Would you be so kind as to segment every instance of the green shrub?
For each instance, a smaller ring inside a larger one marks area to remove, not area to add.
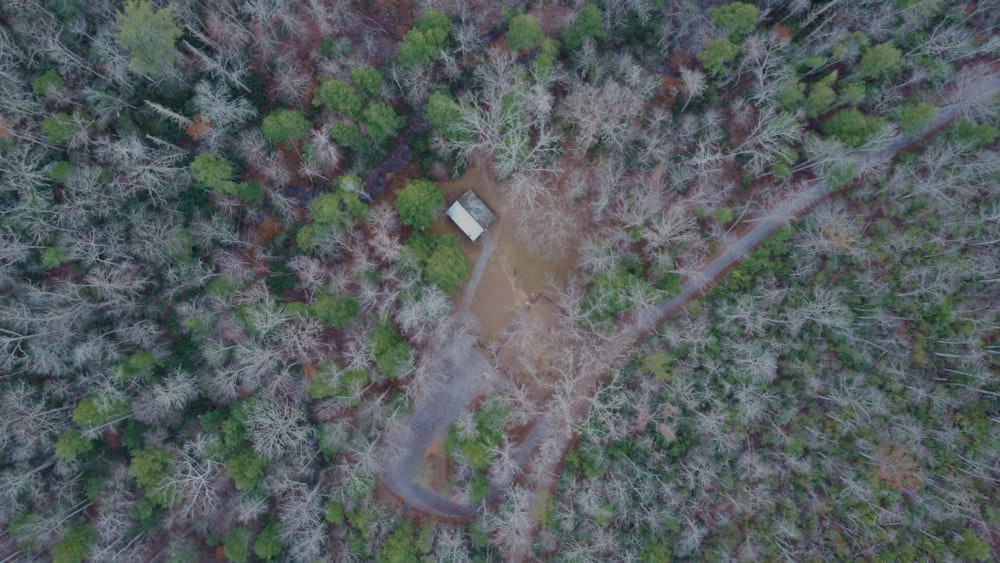
[[[89,452],[93,447],[91,440],[87,438],[80,432],[74,429],[70,429],[61,434],[55,445],[54,452],[55,457],[65,462],[72,462],[79,458],[82,454]]]
[[[367,207],[360,199],[358,193],[337,188],[334,192],[319,195],[310,206],[309,215],[317,225],[345,225],[353,219],[363,219],[367,212]]]
[[[354,123],[346,122],[335,122],[331,128],[331,137],[342,147],[358,152],[365,148],[366,142],[358,127]]]
[[[855,106],[861,103],[864,99],[867,93],[866,89],[863,83],[855,81],[841,85],[838,95],[837,103],[841,105]]]
[[[858,66],[858,76],[863,79],[868,79],[893,76],[901,71],[905,65],[902,59],[902,53],[889,41],[870,48],[866,50]]]
[[[223,546],[226,557],[231,561],[238,563],[244,563],[249,559],[250,553],[249,547],[251,535],[248,530],[241,528],[235,528],[227,533],[223,539]]]
[[[312,101],[314,107],[322,106],[332,113],[346,115],[354,119],[359,118],[362,108],[362,100],[360,95],[354,87],[343,80],[333,78],[329,78],[322,81]]]
[[[424,229],[432,223],[443,208],[445,203],[443,193],[434,183],[423,179],[408,180],[404,188],[398,191],[395,206],[402,223],[415,229]]]
[[[828,85],[824,83],[817,83],[812,86],[806,106],[806,111],[810,117],[816,117],[826,112],[833,104],[836,100],[836,92]]]
[[[550,39],[543,39],[540,49],[531,63],[531,68],[536,74],[540,75],[550,70],[554,65],[559,53],[559,45],[557,41]]]
[[[74,116],[64,113],[59,113],[54,115],[45,117],[41,123],[41,131],[49,142],[55,144],[61,144],[66,142],[73,136],[77,129]]]
[[[401,376],[409,369],[411,360],[411,349],[409,345],[390,324],[384,324],[375,328],[372,333],[372,343],[376,364],[380,371],[390,378],[396,378]]]
[[[133,452],[131,462],[128,469],[128,474],[134,478],[140,487],[144,489],[145,495],[153,504],[166,507],[171,503],[171,497],[168,491],[164,490],[161,486],[170,473],[172,457],[165,449],[158,447],[147,447],[147,448]]]
[[[98,537],[96,530],[91,526],[85,526],[77,524],[72,526],[66,533],[61,540],[56,543],[52,548],[51,553],[53,563],[78,563],[87,558],[89,548],[97,541]]]
[[[711,12],[712,20],[718,27],[727,32],[732,40],[738,43],[755,27],[757,18],[759,14],[758,10],[754,5],[741,2],[734,2],[712,9]]]
[[[313,374],[307,379],[306,390],[310,397],[315,400],[321,400],[334,397],[336,393],[332,383],[332,365],[327,362],[320,364]]]
[[[268,465],[268,460],[250,447],[246,446],[231,449],[230,453],[224,458],[224,470],[226,475],[232,479],[237,490],[244,491],[251,491],[256,489],[263,474],[263,469]]]
[[[1000,135],[1000,130],[995,126],[987,124],[978,124],[970,120],[962,119],[955,122],[948,135],[951,140],[963,143],[967,143],[977,148],[986,146],[994,142]]]
[[[381,142],[393,136],[404,123],[405,119],[397,115],[393,109],[388,104],[381,102],[374,102],[365,107],[362,118],[366,134],[377,142]]]
[[[382,74],[377,68],[371,67],[364,67],[360,68],[355,68],[350,71],[352,83],[363,93],[372,97],[376,97],[380,95],[383,78]]]
[[[829,118],[822,126],[822,130],[825,135],[839,140],[849,147],[861,147],[871,135],[879,131],[886,124],[883,119],[872,116],[866,116],[856,109],[851,108],[841,110]]]
[[[156,367],[162,366],[163,362],[157,358],[150,352],[146,350],[140,350],[131,354],[118,363],[116,367],[122,377],[128,379],[137,378],[145,380],[149,380],[152,375],[152,370]]]
[[[713,220],[718,223],[724,224],[729,223],[734,220],[734,214],[733,210],[729,207],[720,207],[713,216]]]
[[[356,317],[360,309],[357,301],[353,296],[336,294],[320,294],[309,307],[309,314],[328,325],[337,328],[343,328]]]
[[[355,407],[358,403],[361,392],[370,383],[369,371],[365,369],[353,369],[342,373],[335,392],[337,397]],[[395,349],[382,351],[383,362],[386,368],[395,372],[403,373],[409,364],[410,352],[409,345],[401,340],[395,343]],[[399,356],[394,358],[394,354]]]
[[[794,80],[790,80],[783,83],[778,89],[776,95],[775,100],[784,111],[794,111],[804,101],[805,97],[803,93],[805,85],[802,83]]]
[[[962,560],[971,561],[987,561],[991,559],[991,553],[989,544],[980,538],[970,530],[965,530],[954,544],[953,548],[955,552]]]
[[[462,247],[458,243],[458,238],[453,235],[447,235],[442,237],[425,237],[430,240],[429,250],[420,261],[421,269],[425,280],[439,287],[447,293],[454,293],[458,291],[458,287],[469,280],[469,275],[472,271],[472,264],[462,251]],[[414,238],[425,238],[423,237],[410,237]]]
[[[95,428],[115,419],[120,418],[127,414],[128,410],[128,403],[124,401],[98,401],[94,395],[88,395],[79,401],[71,416],[74,422],[81,428]]]
[[[417,19],[412,29],[405,34],[399,49],[398,60],[399,64],[404,67],[411,67],[431,62],[442,48],[450,33],[452,25],[448,16],[438,10],[428,10]]]
[[[705,69],[715,74],[721,74],[727,71],[727,64],[734,60],[740,49],[727,39],[717,39],[706,44],[704,49],[697,56],[698,60],[701,61]]]
[[[192,161],[189,167],[195,180],[204,187],[223,194],[233,196],[237,195],[238,189],[236,183],[231,180],[233,173],[233,168],[224,158],[214,152],[205,152],[197,155]]]
[[[570,51],[578,49],[587,38],[602,39],[605,35],[603,15],[600,9],[596,5],[589,3],[583,6],[577,14],[573,24],[564,28],[560,35],[564,47]]]
[[[264,190],[262,185],[254,180],[249,182],[240,182],[236,184],[236,197],[247,202],[258,202],[264,199]]]
[[[55,181],[61,183],[65,183],[69,178],[75,169],[75,167],[72,162],[63,160],[54,162],[51,164],[47,172],[50,178]]]
[[[511,19],[506,38],[507,47],[512,51],[518,52],[529,51],[536,48],[540,45],[543,38],[542,32],[533,16],[529,14],[518,14]]]
[[[453,127],[461,118],[460,110],[458,105],[446,91],[438,91],[429,96],[425,109],[425,114],[428,120],[445,138],[452,139],[456,137]]]
[[[184,33],[175,21],[175,9],[172,5],[157,10],[150,0],[124,0],[124,11],[116,14],[114,26],[116,38],[130,55],[130,70],[143,74],[158,75],[170,69],[180,61],[180,56],[173,44]]]
[[[417,563],[419,559],[414,543],[414,531],[412,523],[407,519],[403,518],[398,521],[397,528],[390,533],[376,553],[375,558],[376,563]]]
[[[649,296],[653,290],[648,282],[629,269],[622,267],[616,272],[597,275],[593,277],[586,301],[587,305],[591,312],[590,320],[596,324],[606,325],[612,321],[615,316],[630,310],[636,305],[628,296],[638,294]]]
[[[50,246],[42,250],[40,263],[43,269],[50,269],[59,267],[66,260],[66,253],[60,246]]]
[[[253,550],[256,555],[262,559],[268,560],[277,558],[281,553],[283,549],[283,544],[280,538],[280,525],[275,521],[271,520],[263,528],[258,535],[254,543]]]
[[[914,133],[923,129],[932,119],[937,111],[937,107],[925,102],[912,102],[904,105],[898,113],[898,118],[901,129],[904,133]]]
[[[48,99],[56,96],[65,88],[65,84],[59,74],[54,70],[48,70],[33,81],[32,86],[32,91],[39,97]]]
[[[264,117],[262,121],[262,132],[266,139],[273,143],[286,143],[305,138],[311,129],[311,124],[300,110],[280,109]]]

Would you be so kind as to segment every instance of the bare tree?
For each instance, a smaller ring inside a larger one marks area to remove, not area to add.
[[[147,106],[159,115],[164,118],[172,121],[180,127],[185,128],[190,127],[193,123],[191,119],[148,99],[143,101]]]
[[[461,530],[457,527],[443,526],[439,526],[434,545],[434,555],[438,561],[449,561],[457,563],[468,563],[471,559],[466,542]]]
[[[509,557],[516,558],[526,555],[530,548],[534,529],[537,524],[535,513],[536,495],[532,490],[516,485],[508,491],[507,499],[499,511],[487,515],[488,524],[493,530],[493,541],[504,547]]]
[[[323,356],[323,351],[325,347],[324,336],[324,327],[321,322],[315,319],[298,319],[287,321],[274,336],[274,347],[285,352],[288,363],[303,365],[320,360]]]
[[[685,102],[681,109],[682,114],[690,102],[695,98],[699,97],[706,87],[706,78],[703,72],[696,69],[692,70],[685,67],[681,67],[680,72],[681,78],[683,82],[685,91]]]
[[[734,149],[735,154],[748,157],[747,167],[756,176],[762,175],[766,167],[780,158],[787,161],[793,161],[791,146],[799,141],[801,126],[795,117],[787,113],[779,112],[773,107],[768,106],[762,111],[754,127],[740,145]]]
[[[161,383],[155,383],[136,399],[132,404],[132,411],[137,420],[154,425],[160,425],[172,420],[177,421],[185,406],[197,396],[197,389],[193,377],[189,374],[179,370],[175,370]]]
[[[613,150],[621,153],[631,140],[636,129],[636,120],[642,113],[644,100],[640,93],[614,80],[609,80],[599,87],[580,82],[562,101],[560,113],[573,125],[573,139],[576,149],[582,153],[587,151],[600,141]]]
[[[508,181],[504,183],[511,201],[522,209],[531,209],[536,207],[541,197],[546,194],[550,193],[551,190],[538,175],[521,171],[514,174]]]
[[[184,48],[197,58],[213,77],[221,78],[244,91],[251,92],[243,81],[250,68],[249,62],[244,54],[238,51],[230,51],[227,55],[215,48],[213,53],[196,48],[187,41],[183,39]],[[195,35],[213,47],[217,46],[203,34],[195,32]]]
[[[256,111],[246,98],[238,97],[232,98],[230,90],[224,83],[202,80],[195,85],[195,94],[192,100],[202,120],[201,124],[204,131],[199,131],[198,136],[209,148],[216,148],[224,146],[235,129],[256,115]]]
[[[22,382],[6,387],[4,392],[0,397],[0,408],[6,414],[0,421],[0,452],[9,462],[22,463],[42,453],[50,444],[51,436],[60,432],[68,421],[68,411],[70,406],[54,408],[48,407],[38,393]]]
[[[242,155],[250,165],[264,168],[270,161],[273,157],[268,143],[259,129],[255,128],[241,132],[238,136],[237,145]]]
[[[247,434],[255,451],[273,460],[289,449],[310,439],[313,433],[311,427],[305,423],[305,414],[300,408],[272,399],[258,398],[246,404],[247,417],[246,424]]]
[[[995,120],[1000,113],[1000,105],[995,102],[998,88],[996,75],[987,67],[980,65],[971,65],[963,68],[959,73],[955,83],[955,88],[946,99],[947,102],[958,107],[960,114],[965,117],[975,117],[986,120]]]
[[[172,472],[157,486],[157,490],[167,498],[171,507],[170,518],[179,524],[189,525],[198,520],[207,528],[208,521],[220,508],[223,500],[217,483],[224,478],[222,464],[210,459],[202,459],[198,450],[207,437],[200,435],[180,449],[176,450],[171,464]]]
[[[369,211],[368,218],[368,223],[370,230],[369,244],[375,257],[385,263],[393,263],[400,255],[402,248],[397,235],[399,227],[398,222],[398,216],[394,211],[391,206],[386,203],[380,203],[372,206]]]

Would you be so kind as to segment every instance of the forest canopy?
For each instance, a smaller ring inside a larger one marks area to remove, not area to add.
[[[1000,243],[1000,12],[993,3],[636,0],[423,2],[130,0],[0,2],[0,561],[488,561],[859,560],[984,561],[1000,559]],[[470,190],[490,212],[484,235],[471,241],[443,211]]]

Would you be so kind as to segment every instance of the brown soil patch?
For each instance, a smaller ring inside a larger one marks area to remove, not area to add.
[[[791,41],[794,35],[791,29],[779,23],[775,23],[770,32],[772,40],[780,44],[785,44]]]
[[[204,118],[199,114],[195,114],[192,118],[191,124],[185,127],[185,130],[192,140],[198,140],[213,129],[208,118]]]
[[[667,66],[679,74],[681,68],[698,68],[698,62],[695,58],[692,52],[685,48],[680,48],[674,50],[671,54]]]
[[[253,226],[253,230],[250,233],[250,240],[256,245],[264,247],[270,240],[285,230],[285,225],[277,218],[269,212],[266,217],[259,223]]]
[[[545,293],[536,296],[521,311],[516,323],[500,336],[497,348],[499,359],[513,381],[529,390],[531,397],[540,404],[544,403],[552,392],[543,382],[551,378],[553,363],[559,361],[558,352],[572,346],[560,324],[561,311],[556,303]]]
[[[571,8],[557,3],[551,3],[541,8],[533,8],[529,13],[535,17],[538,24],[543,33],[547,37],[557,37],[560,31],[574,22],[577,13]]]
[[[921,488],[923,479],[923,473],[919,465],[914,458],[905,451],[903,447],[897,444],[893,446],[883,443],[879,448],[876,467],[872,479],[899,491],[915,492]]]
[[[0,138],[8,138],[13,136],[13,129],[8,123],[4,116],[0,116]]]
[[[442,439],[434,439],[424,453],[421,465],[413,479],[415,483],[425,486],[431,490],[447,495],[449,486],[449,464]]]
[[[661,85],[661,89],[654,98],[651,103],[651,107],[662,107],[668,110],[672,109],[677,99],[677,96],[684,91],[684,84],[682,79],[663,75],[658,75]]]
[[[359,3],[357,9],[371,19],[385,30],[393,30],[400,38],[413,26],[416,16],[413,4],[410,0],[375,0],[367,3]]]

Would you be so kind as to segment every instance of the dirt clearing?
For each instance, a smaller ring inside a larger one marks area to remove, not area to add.
[[[555,256],[547,255],[533,248],[518,236],[518,211],[511,206],[490,172],[478,167],[470,167],[462,177],[454,181],[441,183],[448,206],[468,189],[473,191],[498,215],[498,221],[488,230],[495,243],[495,249],[489,257],[475,293],[469,301],[469,311],[478,319],[481,339],[485,342],[495,342],[514,318],[517,312],[527,307],[532,298],[555,287],[563,287],[576,264],[578,240],[573,239],[566,249]],[[475,263],[479,258],[485,246],[482,237],[476,242],[469,241],[447,217],[442,217],[429,228],[434,234],[456,234],[467,257]]]

